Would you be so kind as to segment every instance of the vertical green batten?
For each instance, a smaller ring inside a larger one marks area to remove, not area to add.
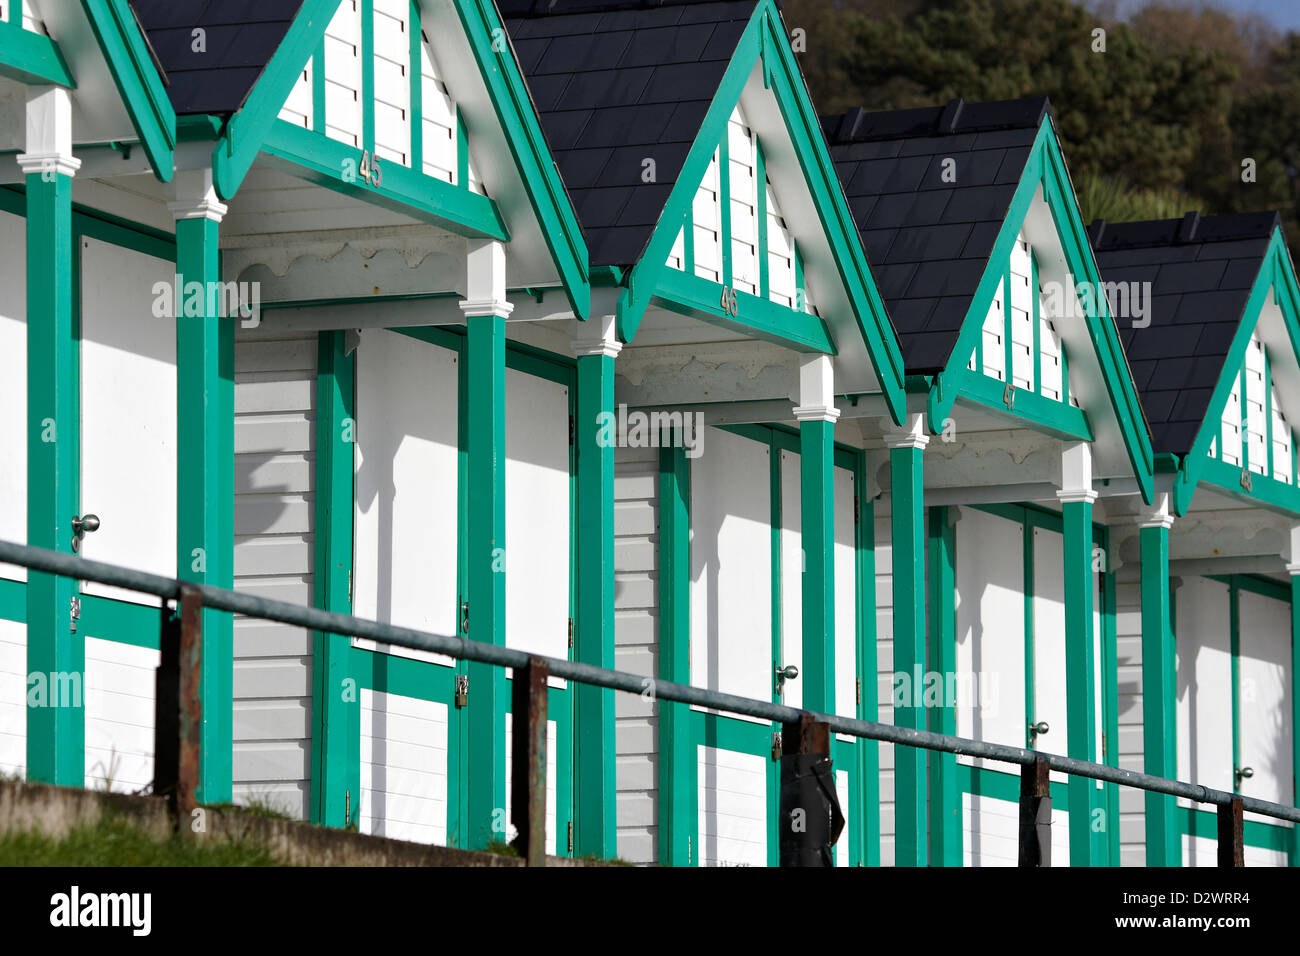
[[[802,588],[802,672],[804,708],[827,713],[835,713],[834,608],[834,526],[833,447],[834,422],[827,420],[805,420],[800,422],[801,544],[803,561]]]
[[[422,54],[423,26],[419,0],[410,0],[409,13],[409,89],[410,111],[409,115],[410,145],[410,169],[417,173],[423,173],[423,59]],[[462,125],[458,121],[458,134]],[[462,179],[457,185],[464,185]]]
[[[346,352],[344,331],[320,332],[318,338],[314,562],[314,606],[332,612],[352,614],[351,587],[353,544],[353,447],[355,362]],[[313,638],[311,821],[333,827],[349,827],[356,820],[360,801],[360,695],[350,667],[351,637],[315,631]]]
[[[718,151],[719,198],[719,208],[721,239],[722,286],[731,287],[733,283],[733,261],[730,186],[730,172],[729,149],[730,124],[725,127]]]
[[[768,219],[766,161],[761,141],[755,141],[755,159],[756,163],[755,176],[757,187],[757,250],[759,277],[759,297],[768,300],[770,293]]]
[[[928,670],[941,675],[955,674],[957,670],[956,654],[955,577],[955,532],[948,507],[929,508],[929,595],[930,625]],[[930,755],[930,839],[929,860],[931,865],[960,867],[963,863],[962,803],[957,772],[956,754],[935,753]],[[945,697],[940,706],[928,706],[928,728],[931,732],[956,735],[956,702],[946,699],[946,683],[941,690]]]
[[[659,676],[663,681],[690,684],[689,636],[690,624],[690,470],[684,447],[662,447],[659,456],[659,553],[658,576],[659,616]],[[659,863],[674,866],[692,865],[698,862],[697,843],[697,768],[692,717],[689,704],[658,701],[659,767]]]
[[[203,315],[177,317],[178,469],[177,500],[178,577],[226,589],[233,588],[234,495],[234,319],[209,314],[218,303],[205,293]],[[206,608],[203,612],[203,650],[201,666],[203,721],[199,798],[202,803],[223,803],[232,800],[233,702],[233,622],[230,614]],[[204,217],[179,219],[176,225],[177,273],[183,288],[199,282],[206,291],[220,281],[219,222]]]
[[[371,153],[373,158],[375,147],[375,105],[374,0],[360,0],[361,12],[361,63],[362,139],[362,149]]]
[[[77,464],[79,443],[78,348],[74,294],[74,239],[72,229],[72,177],[56,171],[47,179],[43,173],[26,174],[26,218],[28,471],[27,544],[71,554],[72,519],[80,513]],[[84,784],[84,634],[73,631],[71,612],[79,587],[74,579],[30,571],[26,588],[27,672],[45,677],[48,694],[62,696],[64,687],[73,687],[73,700],[46,700],[52,706],[33,707],[28,697],[26,753],[27,777],[33,781],[78,787]]]
[[[1092,499],[1062,500],[1065,595],[1068,730],[1067,754],[1077,759],[1094,760],[1096,719],[1093,623],[1092,518]],[[1070,861],[1072,866],[1095,866],[1101,861],[1102,832],[1093,830],[1102,795],[1091,778],[1072,776],[1067,785],[1070,826]]]
[[[1169,526],[1155,525],[1140,528],[1142,681],[1144,773],[1176,779],[1176,686],[1173,682],[1175,646],[1171,615],[1172,594],[1169,585]],[[1181,838],[1175,797],[1147,791],[1145,795],[1146,862],[1147,866],[1181,866]]]
[[[575,656],[580,662],[611,669],[615,667],[614,614],[614,446],[601,438],[603,421],[614,413],[615,350],[602,350],[577,357],[577,408],[574,435],[577,457],[577,548]],[[574,689],[577,735],[575,777],[575,853],[610,858],[616,856],[615,691],[587,684],[577,684]]]
[[[506,561],[500,560],[505,553],[505,319],[499,315],[469,315],[466,351],[467,380],[467,473],[468,483],[467,555],[469,638],[497,645],[505,645],[505,573]],[[480,662],[470,662],[466,668],[469,676],[466,841],[469,848],[483,849],[491,840],[505,840],[505,713],[508,701],[504,668]]]
[[[924,669],[926,629],[925,584],[925,533],[923,497],[923,447],[898,446],[890,449],[892,494],[891,513],[893,552],[894,674],[907,675],[910,681]],[[898,745],[895,749],[895,864],[899,866],[925,866],[928,859],[927,834],[926,750]],[[905,707],[895,707],[894,722],[900,726],[925,730],[924,711],[909,701]]]

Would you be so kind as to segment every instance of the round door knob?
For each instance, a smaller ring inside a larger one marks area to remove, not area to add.
[[[784,668],[776,667],[777,678],[783,681],[796,679],[799,674],[798,668],[793,665],[788,665]]]
[[[1045,721],[1029,724],[1029,730],[1031,735],[1036,736],[1046,735],[1050,729],[1049,724]]]
[[[92,533],[98,530],[101,522],[97,515],[91,514],[87,514],[80,517],[74,518],[73,525],[76,532],[80,534],[88,533]]]
[[[1254,773],[1253,768],[1249,767],[1242,767],[1235,771],[1239,781],[1243,779],[1248,779],[1252,778]]]

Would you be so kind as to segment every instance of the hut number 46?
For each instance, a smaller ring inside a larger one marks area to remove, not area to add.
[[[724,286],[721,293],[720,306],[725,313],[734,317],[738,316],[738,305],[737,294],[734,288]]]

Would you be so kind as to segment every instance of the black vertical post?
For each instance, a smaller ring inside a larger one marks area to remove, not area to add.
[[[1019,816],[1019,845],[1018,864],[1022,867],[1051,867],[1051,806],[1049,761],[1043,757],[1036,757],[1032,763],[1022,765],[1020,791]]]
[[[175,614],[164,605],[161,611],[160,642],[160,662],[156,673],[154,758],[155,762],[153,792],[167,799],[178,831],[189,832],[184,825],[197,805],[196,791],[199,782],[202,721],[200,678],[202,650],[202,600],[200,592],[193,586],[182,584]]]
[[[545,866],[546,847],[547,703],[549,666],[539,658],[530,658],[527,665],[514,671],[512,686],[512,763],[511,786],[512,821],[517,831],[514,845],[530,866]]]
[[[1217,807],[1218,842],[1217,847],[1217,861],[1219,867],[1244,867],[1244,817],[1241,797],[1234,796],[1229,804],[1222,804]]]
[[[814,721],[810,714],[804,712],[798,720],[783,724],[782,741],[779,834],[779,865],[783,867],[828,867],[832,865],[832,847],[843,830],[844,820],[835,790],[830,751],[830,732],[828,723]]]

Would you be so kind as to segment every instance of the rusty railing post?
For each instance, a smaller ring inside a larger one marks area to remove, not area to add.
[[[546,848],[546,830],[547,738],[548,714],[547,703],[549,668],[545,661],[530,656],[527,666],[514,669],[512,685],[512,733],[511,818],[517,832],[514,845],[529,866],[545,866]]]
[[[1235,795],[1229,804],[1222,804],[1217,807],[1217,828],[1218,832],[1217,863],[1219,867],[1244,867],[1244,820],[1242,799]]]
[[[1022,867],[1051,867],[1051,806],[1049,762],[1045,757],[1038,757],[1030,764],[1022,765],[1021,774],[1019,812],[1019,844],[1018,865]]]
[[[830,753],[830,729],[827,723],[814,721],[811,715],[805,712],[796,721],[783,723],[780,780],[779,859],[780,867],[829,867],[833,865],[831,849],[843,830],[844,820],[836,793]]]
[[[199,783],[202,718],[200,694],[200,674],[202,643],[202,597],[196,588],[182,584],[175,614],[164,604],[161,610],[160,661],[156,676],[154,757],[155,761],[153,792],[167,798],[177,831],[188,832],[186,823],[197,805],[196,790]]]

